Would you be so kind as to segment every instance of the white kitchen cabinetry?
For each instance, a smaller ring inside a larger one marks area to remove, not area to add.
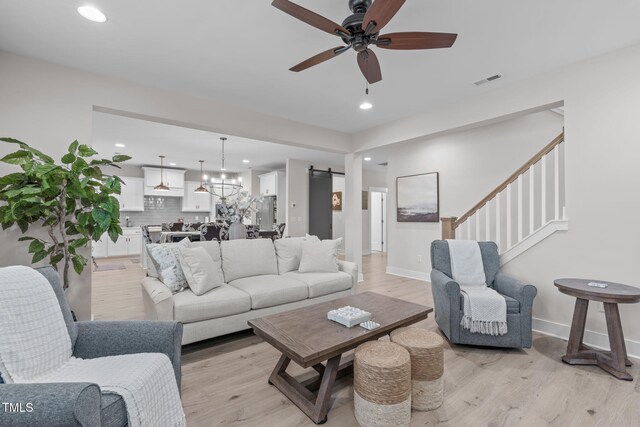
[[[185,185],[184,176],[185,170],[165,169],[162,172],[162,180],[161,177],[161,168],[143,167],[144,175],[144,195],[155,196],[164,196],[183,197]],[[171,189],[168,191],[157,191],[153,189],[162,182]]]
[[[182,202],[182,212],[204,212],[209,213],[212,209],[211,194],[207,192],[203,193],[197,193],[193,192],[202,184],[199,182],[186,181],[185,184],[185,190]]]
[[[260,182],[260,194],[263,196],[270,196],[274,195],[277,196],[277,223],[281,223],[285,222],[286,202],[286,173],[282,171],[275,171],[260,175],[259,174]]]
[[[92,255],[96,258],[128,256],[140,255],[142,251],[142,230],[138,227],[130,227],[128,228],[123,228],[123,234],[114,242],[109,238],[107,234],[103,235],[99,242],[92,242]]]
[[[107,243],[108,237],[106,234],[97,242],[92,242],[92,256],[96,258],[102,258],[107,257]]]
[[[260,195],[277,195],[277,191],[278,173],[276,172],[270,172],[270,173],[259,175],[260,181]]]
[[[139,211],[144,211],[144,182],[143,178],[129,177],[120,177],[125,182],[121,187],[121,194],[114,196],[120,201],[120,211],[124,212]]]

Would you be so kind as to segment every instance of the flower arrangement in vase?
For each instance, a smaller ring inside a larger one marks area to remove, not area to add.
[[[253,214],[257,212],[256,204],[261,200],[261,198],[252,196],[246,191],[241,191],[237,196],[228,202],[223,204],[221,208],[219,208],[219,214],[224,221],[229,224],[229,239],[233,240],[235,239],[246,238],[246,228],[243,223],[244,220],[250,220]]]

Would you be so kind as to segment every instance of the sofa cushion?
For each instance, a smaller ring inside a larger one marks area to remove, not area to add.
[[[519,314],[520,312],[520,305],[519,301],[506,295],[500,294],[506,301],[507,309],[507,314]],[[464,310],[464,298],[461,294],[460,297],[460,310]]]
[[[351,275],[341,271],[334,273],[326,273],[322,272],[316,273],[301,273],[296,271],[287,273],[284,276],[301,281],[307,285],[309,289],[309,298],[313,298],[329,294],[346,290],[351,288],[353,279]]]
[[[229,283],[234,280],[247,277],[272,274],[278,274],[277,260],[274,245],[272,239],[239,239],[237,240],[224,241],[221,243],[222,265],[225,281]]]
[[[122,397],[118,394],[106,393],[103,392],[101,398],[101,406],[102,410],[101,419],[103,427],[125,427],[128,423],[128,416],[125,403]]]
[[[224,317],[246,312],[251,309],[251,299],[248,294],[233,287],[225,284],[200,296],[195,295],[189,288],[184,291],[173,296],[174,304],[174,319],[186,323],[190,323],[205,320]]]
[[[274,244],[276,252],[278,265],[278,271],[281,275],[291,271],[295,271],[298,270],[302,253],[302,244],[306,237],[291,237],[293,238],[278,239],[274,241]]]
[[[269,307],[302,300],[308,298],[309,293],[307,285],[303,282],[275,274],[269,274],[242,278],[229,282],[230,285],[250,295],[251,299],[251,308],[256,309]]]
[[[219,263],[217,269],[212,259],[205,248],[201,247],[188,247],[180,249],[178,258],[182,269],[190,289],[197,295],[202,295],[211,290],[224,284],[224,278]]]

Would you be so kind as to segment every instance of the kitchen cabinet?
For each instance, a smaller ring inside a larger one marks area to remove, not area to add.
[[[103,235],[101,239],[97,242],[92,242],[92,255],[96,258],[131,256],[140,256],[142,249],[142,230],[138,227],[130,227],[128,228],[123,228],[123,234],[114,242],[109,238],[107,234]]]
[[[144,175],[144,195],[174,197],[183,197],[185,184],[184,178],[185,170],[169,169],[165,168],[162,172],[162,182],[171,189],[168,191],[157,191],[153,189],[161,182],[161,168],[143,167]]]
[[[120,201],[120,211],[125,212],[140,211],[144,211],[144,182],[143,178],[129,177],[120,177],[125,182],[121,187],[121,194],[114,196]]]
[[[202,184],[199,182],[186,181],[184,195],[182,202],[182,212],[202,212],[209,213],[212,209],[212,198],[210,193],[197,193],[193,192]]]
[[[92,242],[91,248],[92,250],[92,256],[96,258],[102,258],[107,257],[107,243],[108,237],[106,234],[97,242]]]
[[[270,172],[270,173],[259,175],[260,183],[260,195],[277,195],[277,172]]]

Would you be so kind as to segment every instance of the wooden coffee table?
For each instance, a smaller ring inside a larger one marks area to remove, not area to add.
[[[343,354],[367,341],[378,339],[396,329],[426,319],[432,308],[371,292],[364,293],[260,318],[248,322],[254,332],[282,353],[278,362],[269,379],[269,383],[275,386],[317,424],[326,423],[332,389],[336,378],[352,371],[352,356],[340,362]],[[380,324],[380,328],[370,331],[358,326],[348,328],[327,319],[327,312],[348,305],[359,308],[372,313],[372,320]],[[301,383],[285,371],[291,361],[305,368],[313,368],[320,376]]]
[[[619,379],[632,381],[633,377],[626,371],[626,366],[631,366],[631,363],[627,357],[626,348],[618,307],[618,303],[635,303],[640,302],[640,288],[616,283],[597,280],[577,279],[557,279],[554,283],[560,292],[577,298],[568,342],[566,355],[561,358],[566,363],[574,365],[596,365]],[[589,300],[603,302],[610,344],[611,351],[596,350],[584,344],[583,339]],[[607,284],[607,288],[600,288],[588,286],[589,281]]]

